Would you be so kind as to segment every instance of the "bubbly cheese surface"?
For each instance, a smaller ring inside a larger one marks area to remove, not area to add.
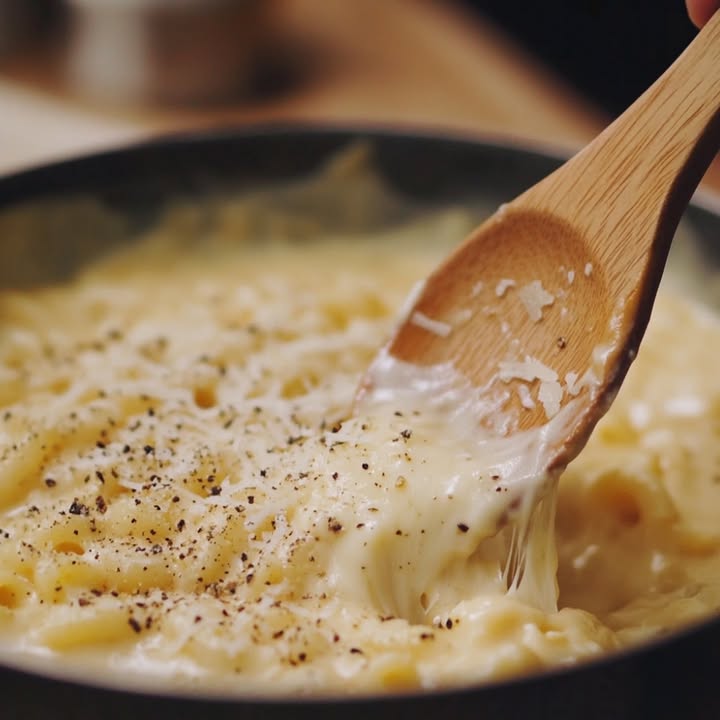
[[[347,417],[359,379],[389,332],[406,295],[473,221],[451,210],[345,236],[333,229],[304,224],[252,197],[219,203],[208,217],[192,208],[176,208],[136,243],[93,264],[66,285],[0,295],[0,659],[17,664],[55,668],[107,682],[246,694],[336,694],[430,688],[498,679],[587,658],[671,630],[720,608],[720,379],[714,366],[720,335],[715,319],[675,296],[661,296],[641,352],[614,406],[559,484],[555,538],[548,534],[556,508],[552,495],[541,503],[526,548],[527,578],[517,588],[508,575],[507,558],[513,539],[498,523],[512,493],[510,459],[493,447],[479,450],[471,431],[447,423],[447,414],[390,397]]]

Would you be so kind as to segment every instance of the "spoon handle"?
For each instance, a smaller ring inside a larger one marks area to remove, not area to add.
[[[672,66],[634,103],[599,136],[563,166],[510,204],[530,206],[569,224],[577,239],[575,255],[587,257],[601,273],[602,296],[618,303],[616,324],[620,329],[610,363],[616,373],[605,382],[609,392],[619,384],[636,351],[647,324],[674,233],[691,196],[720,147],[720,10],[707,24]]]
[[[567,163],[560,177],[551,176],[529,191],[535,202],[540,201],[550,212],[562,216],[564,206],[573,212],[572,223],[585,222],[589,225],[584,228],[591,243],[593,238],[607,238],[610,231],[622,238],[631,230],[640,257],[651,246],[657,245],[663,260],[676,226],[691,196],[720,146],[720,11],[698,33],[694,40],[662,76],[632,105],[590,144]],[[613,243],[605,244],[605,251],[611,250]],[[638,224],[645,229],[638,235]],[[603,248],[598,248],[602,260]]]

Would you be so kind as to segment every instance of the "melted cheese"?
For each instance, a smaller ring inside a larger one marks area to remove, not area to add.
[[[0,295],[0,651],[7,662],[53,668],[107,682],[246,694],[349,693],[445,686],[507,677],[594,656],[706,615],[720,606],[720,485],[717,481],[720,382],[712,362],[720,333],[715,321],[676,298],[661,300],[636,365],[610,414],[559,483],[556,536],[554,479],[542,475],[546,433],[561,432],[565,407],[538,433],[514,436],[511,442],[476,436],[471,394],[452,373],[432,368],[425,374],[396,365],[375,367],[375,390],[353,418],[347,416],[358,380],[391,328],[404,296],[434,265],[473,221],[450,211],[382,230],[359,230],[349,239],[328,226],[271,208],[264,194],[223,202],[211,214],[179,206],[136,244],[94,265],[66,286]],[[589,378],[565,378],[569,395]],[[417,390],[431,389],[435,403],[419,402]],[[545,376],[535,367],[527,376],[528,387]],[[377,202],[377,193],[363,179],[364,195]]]

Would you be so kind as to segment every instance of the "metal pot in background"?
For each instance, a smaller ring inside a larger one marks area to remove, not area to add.
[[[69,6],[70,40],[67,62],[68,79],[74,88],[83,94],[105,102],[187,104],[214,102],[247,94],[252,86],[253,72],[269,0],[67,0]]]

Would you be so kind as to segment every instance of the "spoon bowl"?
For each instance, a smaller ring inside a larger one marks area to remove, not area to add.
[[[488,386],[487,393],[497,390],[507,395],[507,402],[503,404],[503,414],[512,416],[512,429],[525,430],[546,423],[549,414],[542,399],[512,390],[511,368],[529,359],[550,368],[561,380],[573,372],[579,380],[582,369],[592,367],[597,333],[611,328],[616,311],[597,260],[586,248],[581,237],[568,223],[532,210],[505,208],[490,219],[426,281],[423,293],[390,345],[391,354],[404,362],[436,365],[452,359],[454,367],[478,387]],[[446,318],[448,333],[435,331],[424,319]],[[591,323],[578,309],[593,308]],[[492,426],[493,420],[485,419],[484,424]]]

